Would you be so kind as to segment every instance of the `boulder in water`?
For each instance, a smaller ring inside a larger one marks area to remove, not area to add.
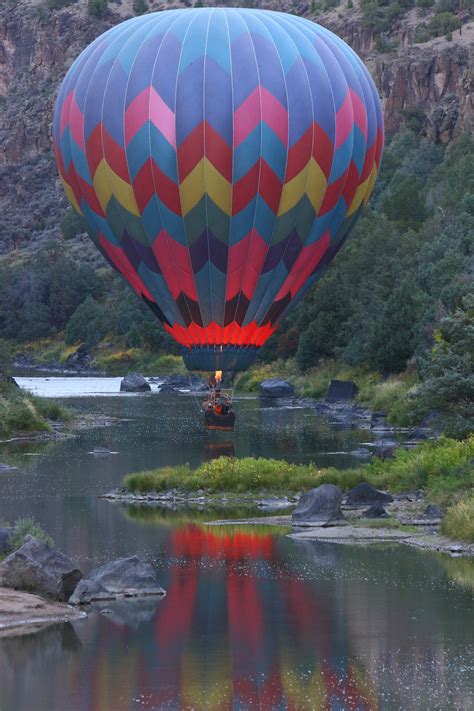
[[[363,482],[352,489],[348,492],[345,504],[351,506],[366,505],[379,503],[382,504],[393,502],[393,497],[387,493],[376,489],[365,482]]]
[[[149,384],[144,377],[136,373],[130,373],[123,378],[120,385],[120,392],[146,392],[152,390]]]
[[[106,588],[98,582],[87,579],[80,580],[68,602],[73,605],[86,604],[95,601],[107,600],[114,599],[115,595],[112,593],[108,592]]]
[[[161,595],[165,593],[157,580],[155,571],[151,565],[142,561],[136,556],[117,559],[91,571],[85,580],[89,584],[99,585],[109,593],[128,596],[146,595],[150,594]]]
[[[354,400],[358,392],[358,388],[355,383],[351,381],[331,380],[326,397],[326,402],[345,402]]]
[[[262,398],[285,398],[294,396],[294,387],[288,381],[277,379],[268,379],[260,382],[259,393]]]
[[[82,573],[66,555],[52,548],[41,540],[28,535],[20,548],[9,555],[0,565],[0,578],[4,586],[29,591],[46,595],[62,601],[67,601],[74,591],[79,581],[82,577]]]
[[[340,521],[344,519],[341,509],[342,494],[339,488],[332,484],[324,484],[309,491],[301,496],[295,509],[292,516],[292,523],[298,525],[307,525],[326,526]]]

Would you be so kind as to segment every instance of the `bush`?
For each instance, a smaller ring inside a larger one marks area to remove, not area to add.
[[[65,337],[66,344],[70,345],[78,342],[82,343],[87,347],[97,344],[101,339],[105,333],[105,315],[103,307],[91,296],[88,296],[77,308],[67,325]]]
[[[80,215],[72,208],[68,208],[67,212],[62,220],[60,225],[63,236],[66,241],[74,238],[78,235],[87,231],[86,224],[84,218]]]
[[[54,545],[54,541],[34,519],[30,517],[18,519],[14,524],[11,541],[11,546],[12,550],[16,550],[22,546],[26,536],[30,535],[44,542],[51,547]]]
[[[474,544],[474,496],[460,501],[456,504],[448,509],[446,515],[441,524],[441,532],[447,536],[459,540],[464,540]]]
[[[106,16],[108,9],[108,4],[107,0],[88,0],[88,13],[92,16],[102,18]]]
[[[140,15],[145,13],[148,9],[148,5],[146,1],[147,0],[133,0],[133,9],[136,15]]]

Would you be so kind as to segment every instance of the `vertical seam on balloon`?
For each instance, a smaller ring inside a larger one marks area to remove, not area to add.
[[[103,157],[109,188],[111,188],[110,173],[107,160],[105,158],[103,135],[104,122],[103,122],[105,98],[112,73],[118,61],[118,57],[123,49],[133,37],[140,29],[139,25],[135,31],[125,41],[118,50],[113,60],[112,64],[104,89],[101,107],[101,117],[100,124],[101,128],[100,132]],[[119,208],[118,213],[119,219],[123,226],[125,231],[128,233],[123,216]],[[130,241],[132,248],[137,256],[141,257],[136,250],[132,238]],[[147,284],[142,280],[136,269],[136,273],[149,291]],[[111,191],[111,197],[115,198],[112,188]],[[151,23],[153,18],[149,19]],[[147,22],[142,24],[149,24]],[[166,314],[165,317],[167,319]]]
[[[183,37],[177,68],[175,87],[175,121],[176,143],[176,149],[175,153],[176,157],[176,168],[178,179],[178,189],[181,211],[182,213],[181,198],[181,194],[179,190],[180,175],[179,174],[178,148],[177,135],[177,95],[179,79],[180,68],[183,51],[186,38],[196,17],[198,16],[198,12],[193,10],[188,10],[194,14]],[[200,317],[206,341],[208,346],[210,345],[204,325],[204,321],[200,303],[199,302],[199,292],[196,280],[194,270],[192,268],[192,274],[195,286],[197,297],[197,305],[199,309]],[[188,237],[185,217],[182,214],[182,220],[188,252],[191,260],[190,245]],[[194,345],[201,345],[198,338],[197,343],[191,344],[190,349]],[[199,328],[197,323],[195,328]]]
[[[90,172],[92,184],[91,186],[93,190],[93,178],[92,171],[90,170],[86,147],[85,122],[87,101],[93,77],[96,68],[95,66],[88,79],[86,93],[85,91],[83,118],[82,134],[84,146],[84,158]],[[98,43],[96,47],[84,64],[78,75],[75,86],[78,84],[84,70],[92,59],[96,50],[99,49],[102,43]],[[100,223],[94,218],[93,223],[93,227],[97,233],[97,244],[101,252],[103,251],[100,245]],[[113,31],[119,28],[114,27],[105,34],[111,35],[113,42]],[[119,29],[116,33],[119,37],[124,33]],[[125,284],[126,281],[122,274],[118,272]],[[105,40],[106,44],[105,51],[107,51],[107,40]],[[81,190],[82,196],[85,200],[84,195]],[[94,212],[92,208],[90,212]]]
[[[347,95],[349,96],[353,122],[354,122],[354,108],[352,102],[352,97],[350,93],[350,87],[343,67],[331,47],[332,38],[330,34],[322,28],[324,30],[321,34],[321,39],[339,66],[347,88]],[[336,207],[343,195],[344,189],[347,183],[348,177],[348,171],[347,172],[345,180],[341,190],[340,190],[338,199],[334,207]],[[352,160],[354,147],[354,140],[353,129],[351,130],[352,135],[351,156],[348,165],[348,169]],[[335,144],[334,156],[337,149]],[[337,136],[335,136],[336,141]]]
[[[255,12],[256,18],[265,30],[265,34],[269,35],[279,61],[281,69],[286,98],[286,109],[288,117],[286,149],[285,166],[284,175],[286,175],[288,164],[289,142],[289,110],[288,89],[286,80],[286,76],[279,52],[271,34],[266,28],[263,22],[260,18],[261,11],[257,10]],[[283,192],[283,185],[278,206],[276,213],[270,238],[268,245],[265,259],[262,264],[262,269],[269,254],[272,245],[273,239],[278,221],[278,215]],[[259,305],[254,313],[258,314]],[[252,345],[253,346],[257,344],[249,343],[248,346]],[[260,299],[260,306],[262,302]]]
[[[310,36],[299,27],[307,24],[305,23],[298,22],[291,20],[293,19],[289,17],[287,21],[285,17],[284,20],[291,26],[292,26],[295,31],[301,33],[305,40],[311,43]],[[283,319],[284,314],[286,314],[291,304],[291,302],[285,308],[280,317],[279,322]],[[328,84],[330,87],[330,81],[325,68],[324,66],[324,71],[328,77]],[[341,70],[345,78],[345,76],[343,69],[339,62],[337,63],[341,66]],[[314,49],[319,57],[319,54],[315,46]],[[335,150],[333,152],[333,159],[334,161]],[[323,66],[325,65],[321,58],[321,62]],[[319,218],[316,214],[315,221]],[[301,273],[301,268],[298,272]],[[352,153],[351,155],[351,161],[352,159]],[[345,185],[347,181],[347,177],[345,183]],[[341,193],[342,196],[343,189]],[[314,111],[313,114],[314,117]],[[313,134],[314,137],[314,131]],[[335,147],[335,141],[334,144]],[[349,163],[350,166],[350,160]]]
[[[223,309],[221,322],[222,334],[222,341],[224,341],[224,337],[226,322],[225,316],[226,312],[228,280],[229,273],[230,255],[232,227],[232,222],[233,216],[232,211],[234,187],[234,160],[235,156],[234,143],[235,134],[234,121],[234,92],[232,66],[232,50],[229,25],[228,20],[228,13],[224,10],[223,14],[225,19],[228,40],[229,52],[230,81],[231,95],[231,113],[232,135],[231,147],[232,153],[232,171],[231,178],[230,209],[227,245],[227,262],[225,274],[225,281],[223,305]]]
[[[305,187],[301,197],[297,215],[293,222],[293,227],[289,234],[295,227],[301,214],[303,200],[306,195],[308,184],[308,180],[311,170],[311,162],[314,144],[314,112],[313,97],[308,75],[303,61],[301,53],[295,41],[284,25],[277,22],[272,17],[271,21],[278,25],[287,35],[295,47],[301,60],[306,78],[311,102],[311,108],[312,122],[311,126],[312,132],[311,151],[306,174]],[[265,292],[262,297],[260,305],[256,312],[256,320],[258,320],[259,311],[262,306],[267,295],[272,293],[271,285],[273,281],[270,281]],[[289,245],[289,239],[282,255],[275,269],[282,263]],[[260,314],[260,319],[265,317],[268,310],[267,308],[264,314]],[[288,137],[288,155],[290,150],[289,141]],[[302,239],[302,250],[305,244]],[[287,277],[289,276],[291,269],[289,269]],[[273,303],[275,298],[275,294],[271,303]],[[276,293],[278,293],[278,288]],[[288,113],[289,116],[289,108]]]
[[[153,80],[159,56],[165,40],[172,27],[176,24],[183,15],[181,11],[174,22],[173,20],[165,31],[164,36],[156,54],[156,56],[151,71],[150,84],[153,89]],[[152,199],[156,201],[162,229],[164,229],[163,224],[160,202],[157,196],[155,178],[153,169],[151,167],[151,172],[154,191]],[[148,115],[148,121],[149,125],[148,129],[149,151],[150,160],[153,160],[151,144],[151,124],[150,117],[151,95],[151,91],[149,92]],[[173,266],[174,273],[177,279],[177,283],[179,283],[179,274],[175,264],[172,251],[169,244],[168,239],[165,239],[169,256]],[[193,321],[187,297],[182,291],[184,299],[190,318],[190,322]],[[173,297],[172,293],[168,286],[168,288],[172,299]],[[163,274],[163,279],[166,285],[166,280]],[[179,193],[179,186],[177,186],[178,190]],[[177,71],[179,66],[178,64]]]
[[[208,254],[208,269],[209,279],[211,314],[211,327],[212,331],[211,340],[215,346],[215,332],[214,311],[212,281],[212,262],[210,256],[210,242],[208,218],[208,207],[207,203],[208,199],[206,180],[206,127],[206,103],[205,99],[206,95],[206,79],[207,57],[207,49],[210,24],[214,9],[210,8],[204,48],[203,65],[203,153],[204,157],[203,166],[204,192],[204,200],[206,219],[206,235]]]
[[[146,41],[157,27],[158,27],[162,24],[159,20],[157,25],[154,21],[149,23],[151,26],[144,36],[134,55],[127,78],[124,96],[124,107],[122,125],[124,140],[124,152],[129,182],[132,192],[135,198],[135,192],[130,172],[126,142],[125,119],[127,96],[130,80],[137,57]],[[140,214],[139,220],[142,232],[149,246],[150,246],[148,234]],[[163,281],[166,289],[168,290],[171,301],[174,301],[171,291],[169,288],[165,278],[163,276]],[[159,269],[158,264],[153,251],[151,251],[152,257]],[[156,286],[156,293],[160,296],[160,289]],[[155,300],[157,296],[153,293]],[[162,21],[166,23],[166,18]],[[164,296],[167,296],[166,291]],[[177,307],[177,312],[180,312]],[[136,200],[137,206],[138,209],[138,204]],[[161,21],[163,18],[159,18]]]
[[[234,10],[242,21],[247,31],[255,62],[256,72],[257,76],[260,110],[260,147],[258,159],[259,167],[258,172],[257,189],[255,195],[255,205],[251,231],[244,267],[242,274],[245,276],[246,271],[254,237],[255,225],[259,200],[262,199],[259,193],[262,168],[261,167],[263,142],[263,132],[262,128],[263,116],[262,100],[260,76],[257,57],[249,27],[245,19],[246,11],[238,8]],[[229,342],[232,343],[232,339],[235,327],[239,307],[242,296],[242,288],[239,291],[233,318],[231,322],[231,327],[229,335]],[[242,324],[238,324],[238,329],[243,328],[244,317],[242,320]]]

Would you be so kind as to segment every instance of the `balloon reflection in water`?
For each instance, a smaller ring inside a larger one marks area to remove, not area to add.
[[[148,680],[147,686],[158,688],[150,697],[151,707],[189,709],[211,708],[216,709],[333,709],[379,709],[375,692],[366,672],[347,658],[347,648],[334,648],[331,610],[323,599],[318,599],[308,583],[296,579],[280,562],[275,538],[264,527],[253,529],[231,526],[208,528],[191,524],[171,534],[172,555],[177,560],[172,569],[167,596],[160,607],[155,622],[155,641],[166,656],[166,664],[157,668],[157,678]],[[279,626],[272,623],[276,616],[283,622]]]

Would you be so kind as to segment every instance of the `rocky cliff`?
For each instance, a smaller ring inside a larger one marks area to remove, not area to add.
[[[112,25],[134,15],[132,0],[118,0],[111,2],[105,19],[98,19],[88,15],[87,0],[83,0],[52,11],[43,0],[5,0],[0,10],[0,254],[25,248],[59,234],[59,224],[67,205],[58,180],[51,149],[50,133],[53,103],[62,78],[75,57],[92,39]],[[423,43],[414,44],[417,13],[426,11],[413,8],[394,23],[389,32],[380,33],[367,27],[357,3],[349,10],[344,3],[321,13],[317,13],[317,4],[282,0],[262,0],[257,6],[295,12],[317,20],[343,37],[368,64],[383,100],[387,132],[394,132],[408,115],[416,119],[417,129],[432,140],[448,142],[462,131],[472,131],[474,127],[473,84],[472,71],[474,25],[469,15],[463,17],[462,31],[456,30],[451,37],[439,37]],[[150,11],[192,4],[186,3],[152,3]]]

